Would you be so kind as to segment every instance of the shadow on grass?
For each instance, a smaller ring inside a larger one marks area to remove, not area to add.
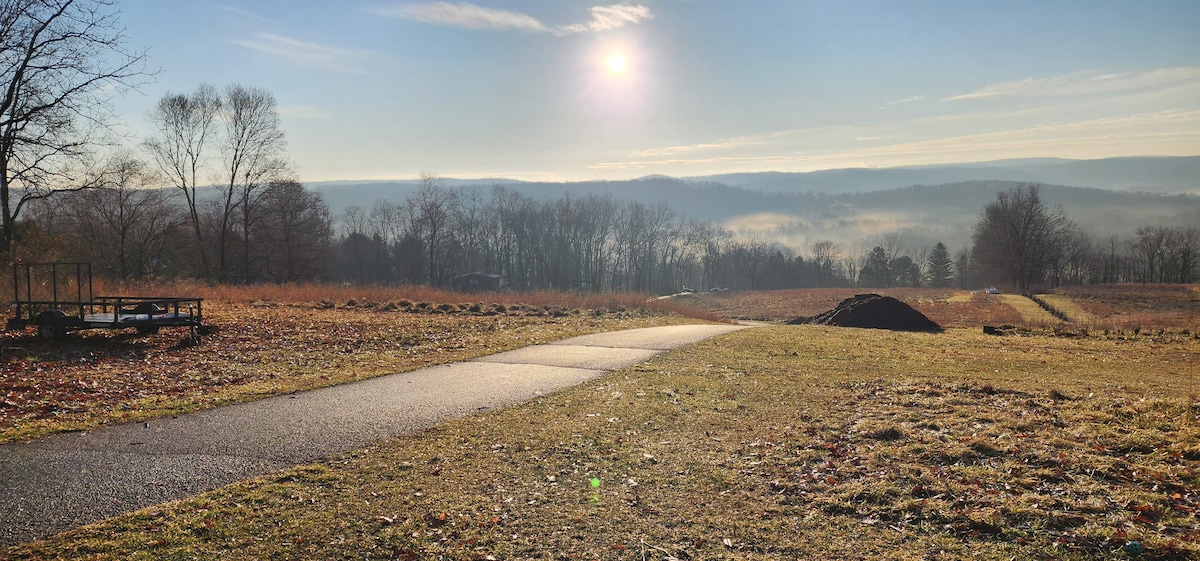
[[[176,345],[178,337],[186,337],[186,331],[175,333],[164,330],[158,334],[140,334],[132,330],[127,330],[100,332],[92,330],[71,332],[64,337],[51,341],[39,337],[35,332],[29,331],[16,334],[6,333],[2,340],[6,353],[19,354],[24,358],[47,362],[74,362],[104,359],[144,359],[149,351],[163,349]]]

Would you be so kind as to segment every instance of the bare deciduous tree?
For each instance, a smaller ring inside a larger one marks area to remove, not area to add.
[[[295,180],[272,181],[265,189],[259,206],[262,216],[261,250],[265,257],[265,270],[272,279],[279,283],[316,278],[326,264],[332,237],[332,221],[328,206],[320,195],[309,191]]]
[[[421,242],[424,252],[426,279],[433,286],[441,285],[446,281],[443,261],[440,255],[447,229],[450,223],[457,193],[443,186],[441,180],[434,174],[423,172],[418,190],[409,200],[408,207],[410,214],[409,224],[413,231],[414,237]]]
[[[63,206],[71,224],[67,232],[76,242],[76,254],[97,265],[97,270],[106,277],[127,280],[151,277],[162,271],[168,243],[178,226],[177,213],[163,190],[150,188],[151,176],[143,163],[126,154],[119,154],[109,163],[106,183],[100,188],[79,192],[67,197]]]
[[[1133,279],[1138,282],[1147,283],[1190,283],[1197,276],[1197,267],[1200,262],[1200,231],[1195,228],[1173,228],[1160,226],[1138,228],[1134,238],[1129,242]]]
[[[197,190],[200,173],[204,165],[206,144],[210,143],[214,120],[221,103],[214,86],[203,84],[191,94],[166,94],[149,114],[149,118],[157,129],[157,135],[147,140],[144,145],[162,173],[184,196],[198,254],[201,260],[202,272],[207,273],[208,261],[197,197]]]
[[[157,134],[144,143],[163,175],[184,193],[203,273],[212,274],[210,251],[215,251],[216,272],[221,279],[234,278],[230,244],[241,241],[241,279],[248,281],[250,277],[251,242],[257,214],[254,208],[257,196],[268,182],[289,179],[292,167],[285,157],[285,136],[280,122],[275,97],[264,90],[231,84],[220,94],[212,85],[202,84],[191,94],[166,94],[148,116],[157,129]],[[198,201],[197,187],[206,173],[218,186],[219,198]],[[207,168],[208,152],[215,145],[221,156],[220,169]],[[215,225],[206,232],[203,207],[209,205]]]
[[[254,210],[258,193],[269,181],[283,181],[290,173],[290,164],[284,156],[286,143],[274,96],[265,90],[232,84],[225,88],[218,113],[225,125],[221,144],[223,153],[222,184],[224,188],[218,251],[218,266],[223,278],[229,278],[228,249],[226,243],[231,237],[232,223],[235,211],[240,215],[241,229],[243,281],[250,281],[250,247],[256,214]]]
[[[485,235],[484,211],[486,206],[482,192],[479,188],[462,189],[452,213],[453,217],[454,229],[458,233],[465,251],[463,256],[464,270],[468,272],[474,272],[480,270],[485,260],[483,253],[483,239]]]
[[[973,236],[973,256],[987,272],[1011,283],[1013,287],[1023,292],[1042,281],[1048,267],[1057,261],[1075,227],[1061,207],[1049,208],[1041,199],[1039,186],[1031,184],[1016,187],[998,194],[997,200],[985,206]]]
[[[841,250],[834,242],[827,240],[822,240],[812,244],[810,248],[811,255],[814,262],[818,287],[824,287],[833,286],[833,281],[835,276],[837,264],[841,258]]]
[[[145,75],[145,54],[125,49],[124,34],[118,23],[115,2],[107,0],[0,0],[0,215],[0,259],[8,256],[13,248],[15,223],[23,207],[30,201],[47,198],[59,192],[91,188],[101,183],[99,176],[80,177],[81,162],[91,156],[91,149],[103,143],[113,117],[108,97],[110,90],[135,87]]]
[[[766,272],[766,267],[770,257],[770,244],[761,234],[754,234],[744,241],[736,242],[731,250],[731,254],[740,274],[746,278],[750,290],[758,290]]]

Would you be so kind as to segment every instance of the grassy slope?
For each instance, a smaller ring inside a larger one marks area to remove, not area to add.
[[[899,559],[1120,557],[1120,546],[1132,538],[1146,543],[1149,559],[1185,558],[1200,555],[1199,431],[1194,421],[1197,340],[990,337],[960,328],[938,335],[798,326],[759,328],[725,336],[509,410],[484,413],[331,460],[231,486],[194,498],[157,507],[7,551],[9,557],[179,558],[484,559],[695,559],[894,558]]]

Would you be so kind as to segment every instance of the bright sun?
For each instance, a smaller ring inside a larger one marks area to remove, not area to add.
[[[615,73],[621,73],[625,68],[625,58],[619,54],[614,54],[607,59],[607,65],[610,70]]]

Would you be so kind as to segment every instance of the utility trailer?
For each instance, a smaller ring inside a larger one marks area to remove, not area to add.
[[[93,296],[91,263],[54,262],[50,263],[19,263],[13,265],[14,315],[6,322],[6,330],[20,330],[31,325],[36,326],[39,337],[48,340],[60,340],[70,331],[89,329],[118,329],[133,328],[142,334],[152,334],[164,327],[187,327],[193,340],[208,331],[202,323],[202,298],[190,297],[128,296]]]

